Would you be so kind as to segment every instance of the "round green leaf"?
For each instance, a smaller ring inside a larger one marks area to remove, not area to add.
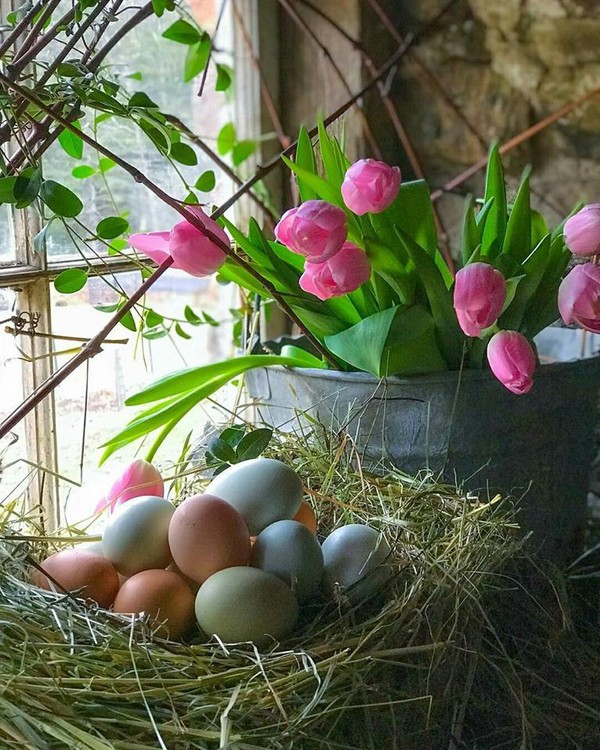
[[[62,294],[70,294],[78,292],[85,286],[88,277],[87,272],[81,269],[66,269],[59,274],[54,281],[54,286],[57,291]]]
[[[99,222],[96,228],[96,233],[101,239],[110,240],[114,239],[118,237],[128,230],[129,224],[127,220],[121,217],[107,217]]]
[[[202,192],[209,192],[213,190],[215,186],[216,182],[215,174],[213,170],[204,171],[195,183],[195,188]]]
[[[79,165],[74,168],[71,172],[72,176],[77,179],[85,179],[90,177],[96,174],[96,170],[92,167],[88,165]]]
[[[48,207],[52,211],[57,215],[69,218],[76,217],[83,209],[83,204],[79,198],[70,190],[64,186],[52,180],[47,180],[42,183],[40,191],[40,196],[42,200]]]
[[[198,162],[196,152],[187,144],[179,142],[180,143],[173,143],[171,147],[171,157],[176,161],[187,166],[195,166]]]

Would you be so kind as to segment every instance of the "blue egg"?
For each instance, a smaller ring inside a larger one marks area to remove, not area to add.
[[[280,520],[269,525],[258,535],[253,546],[250,565],[275,575],[289,585],[295,593],[299,602],[304,602],[311,598],[318,589],[323,575],[323,554],[316,536],[302,523],[292,520]]]

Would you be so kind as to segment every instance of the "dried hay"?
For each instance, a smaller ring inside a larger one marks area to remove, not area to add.
[[[312,447],[289,435],[275,447],[276,454],[299,470],[317,510],[321,532],[347,522],[364,521],[383,530],[394,549],[396,573],[373,600],[359,608],[323,597],[306,608],[292,638],[260,653],[252,644],[228,645],[202,639],[200,633],[184,644],[152,639],[152,623],[87,608],[71,597],[40,591],[27,583],[30,556],[58,543],[26,530],[27,524],[14,507],[0,508],[4,558],[0,575],[0,748],[108,750],[252,748],[421,748],[598,748],[599,705],[595,690],[600,672],[599,654],[572,633],[564,592],[521,553],[511,509],[496,501],[482,503],[428,477],[413,479],[393,473],[377,476],[364,472],[341,446]],[[529,595],[525,580],[534,575],[548,583]]]

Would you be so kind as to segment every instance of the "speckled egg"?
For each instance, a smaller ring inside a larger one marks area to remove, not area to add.
[[[169,523],[175,509],[172,503],[158,496],[144,496],[130,500],[120,506],[111,517],[104,531],[101,545],[105,556],[124,576],[131,576],[143,570],[165,568],[171,563],[172,558],[168,542],[168,533]]]
[[[267,526],[279,520],[292,519],[299,509],[302,501],[303,493],[302,481],[293,469],[279,460],[267,458],[256,458],[233,465],[214,478],[207,489],[207,493],[223,498],[235,508],[245,520],[251,535],[257,535]]]

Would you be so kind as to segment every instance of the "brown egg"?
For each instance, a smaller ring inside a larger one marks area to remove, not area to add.
[[[82,598],[91,600],[105,608],[110,608],[117,594],[119,587],[119,578],[116,570],[112,564],[102,556],[90,551],[82,549],[66,549],[54,554],[41,563],[43,570],[60,584],[65,590],[73,593]],[[60,590],[46,575],[36,569],[31,576],[32,583],[46,590]]]
[[[115,599],[113,611],[123,613],[145,613],[158,622],[163,623],[155,632],[162,637],[177,639],[193,625],[195,618],[194,610],[195,595],[182,578],[172,571],[160,569],[141,571],[127,579],[123,584]]]
[[[300,507],[293,519],[294,520],[299,522],[306,526],[311,531],[316,534],[317,528],[317,523],[315,514],[311,506],[303,499]]]
[[[171,519],[169,527],[169,544],[174,561],[182,573],[200,584],[216,572],[228,567],[248,565],[251,549],[249,531],[243,518],[229,503],[215,496],[205,494],[190,497],[177,507]]]
[[[200,586],[200,584],[195,581],[184,574],[181,571],[173,561],[166,569],[175,573],[184,580],[184,581],[195,594]]]

